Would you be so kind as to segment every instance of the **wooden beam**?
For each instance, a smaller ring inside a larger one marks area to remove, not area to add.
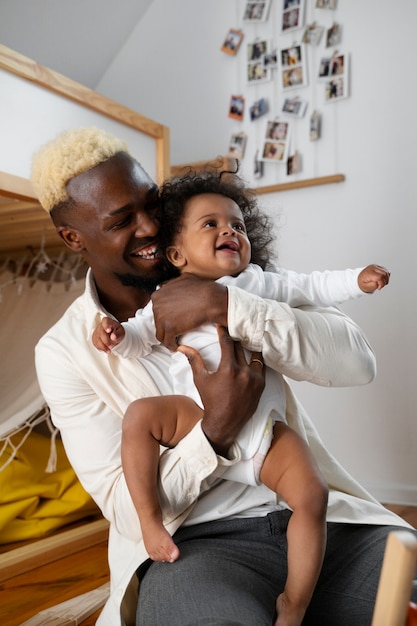
[[[264,194],[321,185],[339,183],[345,181],[345,175],[341,174],[335,174],[326,176],[293,181],[258,187],[253,189],[259,194]],[[219,158],[207,161],[194,162],[187,164],[171,166],[171,176],[180,176],[187,173],[189,168],[198,172],[208,166],[214,167],[220,171],[225,170],[229,170],[234,171],[236,166],[236,159],[228,157],[217,157]]]
[[[314,186],[338,183],[345,181],[345,175],[340,174],[326,176],[294,181],[259,187],[255,189],[258,194],[264,194],[297,189]]]
[[[417,563],[417,540],[413,533],[405,530],[391,532],[388,537],[380,577],[373,616],[372,626],[398,626],[406,624],[406,617],[411,595]]]
[[[85,107],[105,115],[154,138],[161,138],[167,130],[164,126],[88,88],[57,72],[39,64],[35,61],[5,46],[0,44],[0,67],[36,84],[71,100]]]
[[[56,561],[69,554],[79,552],[86,548],[107,540],[108,536],[109,523],[104,518],[96,521],[84,524],[76,528],[58,533],[46,538],[38,540],[21,547],[0,554],[0,582],[49,563]]]
[[[20,200],[28,200],[37,202],[36,196],[32,184],[30,180],[14,175],[0,171],[0,195],[6,197],[14,198]]]

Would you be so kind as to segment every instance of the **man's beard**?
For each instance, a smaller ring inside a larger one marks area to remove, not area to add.
[[[167,263],[162,263],[158,268],[154,275],[140,276],[128,273],[122,274],[115,274],[123,286],[131,287],[135,287],[149,294],[153,293],[159,284],[172,278],[178,276],[178,272],[174,267]]]
[[[123,286],[131,287],[135,287],[149,294],[153,293],[159,283],[163,280],[163,276],[139,276],[127,273],[125,274],[115,274]]]

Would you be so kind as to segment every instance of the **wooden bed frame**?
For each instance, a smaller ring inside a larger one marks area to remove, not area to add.
[[[113,127],[115,122],[123,128],[135,131],[136,136],[145,136],[154,140],[156,157],[155,172],[156,181],[160,183],[170,175],[169,131],[167,127],[121,105],[4,46],[0,44],[0,68],[13,76],[21,78],[29,92],[27,97],[30,102],[30,89],[44,90],[46,96],[53,94],[67,107],[73,105],[78,116],[80,111],[86,110],[86,122],[81,117],[78,126],[91,125],[92,115],[97,117],[97,125],[108,122]],[[11,172],[0,171],[0,258],[4,258],[7,254],[22,252],[30,247],[37,248],[43,235],[46,247],[62,247],[48,216],[36,201],[30,181]],[[7,150],[7,145],[2,145],[2,150]],[[45,142],[52,137],[46,136]]]
[[[155,143],[154,151],[156,155],[155,176],[157,182],[161,182],[168,177],[170,170],[169,147],[169,128],[135,112],[63,76],[0,44],[0,69],[22,79],[25,87],[45,90],[45,94],[54,94],[62,98],[66,107],[75,102],[76,108],[85,107],[87,122],[82,119],[74,125],[91,125],[92,115],[97,114],[97,126],[107,119],[112,130],[116,122],[123,128],[127,127],[130,135],[133,131],[139,135],[145,135],[148,142],[150,137]],[[56,233],[49,216],[37,202],[30,181],[14,173],[0,171],[0,261],[39,248],[40,242],[49,251],[62,249],[63,245]],[[68,530],[61,530],[46,538],[22,543],[22,546],[9,550],[7,545],[0,547],[0,582],[61,558],[66,555],[107,540],[108,523],[103,519],[80,523]],[[2,149],[7,151],[8,147],[3,144]],[[51,138],[46,135],[45,142]]]

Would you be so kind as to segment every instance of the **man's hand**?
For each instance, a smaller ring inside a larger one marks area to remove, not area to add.
[[[218,370],[210,373],[206,368],[199,352],[188,346],[182,345],[177,349],[188,357],[193,373],[194,381],[199,392],[204,406],[204,415],[202,423],[203,430],[216,453],[226,456],[241,429],[252,416],[256,409],[265,384],[265,377],[262,356],[258,353],[252,353],[250,364],[246,360],[244,351],[240,343],[233,341],[224,326],[217,326],[221,350],[221,359]]]
[[[186,332],[195,329],[204,324],[211,323],[227,326],[227,305],[228,301],[227,288],[212,281],[201,279],[186,273],[166,283],[158,290],[152,294],[152,299],[157,339],[173,352],[177,349],[177,338]]]
[[[93,345],[99,350],[107,353],[111,352],[112,348],[119,343],[124,337],[125,331],[122,325],[114,319],[107,317],[103,317],[100,324],[96,328],[93,333],[92,338]]]
[[[366,293],[372,293],[376,290],[379,290],[388,285],[390,277],[390,272],[384,267],[376,265],[369,265],[361,271],[358,277],[358,284],[361,290]]]

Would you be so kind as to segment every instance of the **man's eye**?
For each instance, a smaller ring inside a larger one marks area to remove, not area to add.
[[[116,230],[122,228],[126,226],[130,223],[131,219],[131,217],[130,215],[125,217],[124,218],[113,224],[111,228]]]

